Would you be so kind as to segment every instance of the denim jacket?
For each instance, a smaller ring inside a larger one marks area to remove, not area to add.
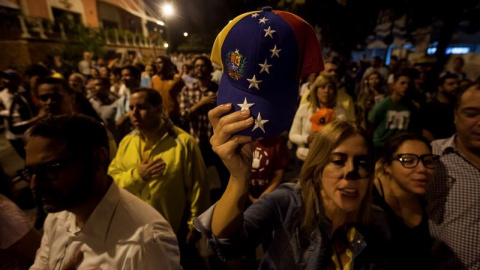
[[[207,235],[211,247],[215,249],[222,260],[240,257],[249,248],[255,247],[262,241],[262,236],[274,232],[274,237],[260,264],[258,269],[325,269],[330,262],[332,255],[331,249],[332,225],[330,221],[326,219],[322,221],[314,232],[308,236],[303,233],[300,227],[302,216],[302,209],[301,188],[299,184],[288,183],[280,185],[274,192],[264,196],[244,212],[244,223],[243,230],[228,239],[219,239],[211,233],[211,222],[215,204],[195,220],[195,227],[201,232]],[[356,226],[357,230],[352,248],[353,256],[352,269],[387,269],[386,261],[388,230],[383,212],[378,208],[373,208],[373,224],[368,226]]]

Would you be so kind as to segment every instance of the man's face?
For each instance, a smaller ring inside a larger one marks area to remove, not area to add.
[[[196,78],[203,78],[207,76],[208,76],[207,70],[207,66],[204,60],[200,59],[197,59],[194,64],[194,74]]]
[[[110,72],[109,78],[111,85],[114,85],[120,81],[120,79],[118,75],[116,75],[112,72],[111,74]]]
[[[439,90],[446,96],[450,98],[454,98],[457,90],[458,90],[459,84],[458,79],[454,78],[447,78],[449,79],[445,79],[444,83],[440,86]]]
[[[459,59],[455,59],[453,63],[453,67],[455,71],[459,71],[463,68],[464,64],[464,62],[463,61]]]
[[[131,95],[129,103],[130,109],[130,119],[133,125],[141,131],[145,130],[149,131],[159,127],[160,119],[161,107],[155,107],[150,104],[147,99],[147,94],[144,92],[138,92]]]
[[[140,84],[140,80],[132,75],[130,70],[126,69],[123,69],[121,73],[123,82],[127,88],[132,89],[138,88]]]
[[[76,90],[81,89],[83,82],[81,78],[76,75],[72,74],[69,78],[68,83],[71,88]]]
[[[462,96],[458,107],[455,112],[455,123],[458,137],[461,141],[464,146],[469,150],[478,153],[480,150],[480,90],[473,86],[468,89],[465,92]]]
[[[398,96],[403,98],[406,94],[408,90],[410,82],[410,78],[406,76],[400,76],[396,82],[395,83],[393,88],[394,88],[393,90]]]
[[[89,52],[84,52],[83,56],[84,60],[90,61],[92,56]]]
[[[398,60],[397,60],[394,58],[390,58],[390,66],[394,66],[398,64]]]
[[[103,86],[102,80],[94,79],[92,83],[91,94],[95,95],[99,97],[103,97],[108,96],[108,94],[109,88],[108,90],[104,84]]]
[[[334,78],[337,74],[337,68],[338,68],[336,64],[330,63],[326,63],[324,67],[325,67],[323,73],[328,76],[333,76]]]
[[[101,66],[103,67],[100,67],[99,71],[100,73],[100,77],[105,78],[109,78],[109,71],[107,67]]]
[[[63,88],[61,84],[44,84],[39,85],[38,90],[38,95],[42,109],[44,109],[47,114],[51,114],[55,115],[69,113],[73,113],[74,97],[65,90]]]
[[[94,177],[93,168],[85,162],[86,158],[72,155],[68,150],[66,140],[61,138],[46,138],[38,136],[33,136],[28,141],[25,148],[26,152],[26,159],[25,164],[31,176],[30,183],[30,187],[34,193],[42,202],[44,210],[49,213],[53,213],[74,208],[80,205],[90,198],[93,192],[94,186]]]

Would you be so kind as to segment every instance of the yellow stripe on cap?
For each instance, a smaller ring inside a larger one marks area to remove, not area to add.
[[[233,26],[239,21],[245,17],[252,14],[262,12],[260,11],[253,11],[251,12],[245,13],[238,16],[228,23],[217,36],[214,43],[213,48],[212,46],[211,58],[210,58],[212,62],[222,67],[222,73],[223,71],[223,64],[221,52],[222,47],[225,39],[228,34]]]

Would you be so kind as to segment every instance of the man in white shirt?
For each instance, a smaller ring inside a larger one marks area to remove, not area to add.
[[[29,131],[26,149],[26,166],[22,173],[23,178],[29,181],[34,194],[41,198],[44,210],[49,213],[44,225],[44,234],[32,269],[63,269],[67,268],[83,269],[180,269],[177,240],[170,226],[162,216],[150,206],[123,189],[119,188],[107,174],[108,158],[108,138],[104,127],[94,119],[79,115],[46,116],[38,121]]]

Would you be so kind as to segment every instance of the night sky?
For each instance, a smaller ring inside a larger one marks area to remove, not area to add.
[[[191,34],[198,34],[214,38],[227,23],[236,16],[249,11],[262,8],[248,1],[234,0],[177,0],[171,2],[175,9],[175,14],[166,20],[167,25],[170,29],[170,37],[173,49],[185,41],[184,32]],[[156,10],[161,10],[161,4],[168,1],[151,0],[147,0],[151,6],[156,6]],[[213,38],[210,42],[213,44]]]

